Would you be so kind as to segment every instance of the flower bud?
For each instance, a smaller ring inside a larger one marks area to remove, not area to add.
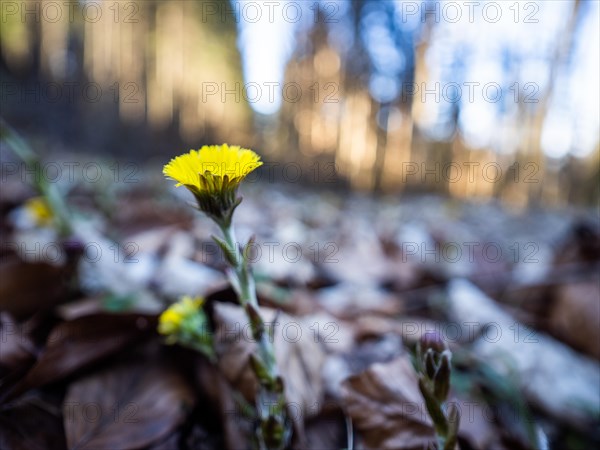
[[[441,353],[448,348],[447,347],[441,335],[437,332],[427,332],[421,336],[420,343],[422,352],[427,352],[428,349],[432,349],[436,353]]]

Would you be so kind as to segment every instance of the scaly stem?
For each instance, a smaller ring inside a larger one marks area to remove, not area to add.
[[[236,241],[235,232],[233,225],[224,225],[218,224],[221,230],[225,241],[228,247],[236,257],[236,263],[232,267],[234,270],[240,290],[239,295],[239,299],[243,307],[247,303],[258,306],[254,281],[249,271],[244,270],[244,261],[238,245]]]
[[[259,383],[259,390],[256,403],[257,411],[260,422],[257,432],[258,445],[261,450],[268,449],[278,450],[286,447],[291,431],[288,425],[285,409],[285,399],[282,379],[277,368],[273,343],[259,312],[254,279],[248,265],[247,256],[240,249],[236,241],[234,227],[229,223],[217,223],[222,232],[226,249],[232,257],[227,259],[233,270],[230,274],[231,281],[249,320],[253,336],[257,346],[257,355],[251,357],[251,365]]]

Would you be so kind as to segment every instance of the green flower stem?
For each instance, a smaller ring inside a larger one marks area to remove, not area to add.
[[[230,274],[230,279],[249,320],[253,336],[257,344],[257,355],[251,357],[251,366],[259,382],[259,390],[257,398],[257,412],[260,422],[257,434],[259,449],[285,449],[291,433],[286,416],[283,382],[277,367],[272,337],[267,331],[259,311],[254,278],[250,270],[247,258],[246,249],[240,250],[236,240],[234,228],[229,221],[217,222],[224,239],[220,244],[225,255],[233,270]]]
[[[254,280],[248,270],[245,270],[243,258],[236,240],[235,231],[232,225],[224,225],[218,224],[221,230],[226,244],[230,251],[235,257],[234,264],[231,265],[234,270],[240,290],[239,295],[243,307],[247,303],[249,303],[256,307],[258,307]]]

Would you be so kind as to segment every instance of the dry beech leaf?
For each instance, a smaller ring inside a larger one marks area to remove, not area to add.
[[[28,389],[56,381],[70,375],[74,372],[108,356],[126,347],[147,333],[153,332],[156,320],[155,316],[135,314],[113,314],[101,313],[78,318],[74,320],[58,324],[48,336],[47,344],[37,361],[22,381],[15,388],[10,396],[16,396]]]
[[[418,388],[418,381],[412,365],[407,357],[400,357],[388,363],[376,363],[362,373],[348,378],[342,386],[342,399],[348,415],[352,418],[355,428],[360,432],[366,446],[371,449],[391,450],[427,448],[435,439],[433,426]]]
[[[466,398],[458,398],[449,400],[456,403],[462,415],[460,420],[459,439],[468,443],[470,447],[468,448],[487,450],[494,450],[505,449],[498,431],[497,424],[493,419],[491,412],[493,410],[484,402]],[[525,443],[522,447],[527,448]]]
[[[556,300],[550,312],[549,324],[552,329],[562,340],[576,348],[582,350],[600,360],[600,285],[597,279],[590,281],[585,281],[563,285],[556,290]]]
[[[63,406],[64,424],[68,449],[135,449],[147,446],[167,436],[185,420],[187,412],[192,409],[195,397],[192,389],[182,376],[174,370],[158,364],[151,365],[147,364],[130,364],[104,370],[81,379],[70,385]]]
[[[342,385],[342,399],[348,413],[364,440],[365,445],[369,448],[381,450],[426,449],[435,442],[433,425],[418,387],[418,379],[412,364],[407,356],[402,356],[387,363],[376,363],[360,374],[348,378]],[[470,448],[479,449],[499,448],[498,433],[481,403],[467,399],[455,398],[451,392],[449,400],[457,406],[462,415],[460,422],[459,437],[462,441],[469,442]]]
[[[302,433],[304,420],[318,413],[319,408],[323,401],[324,388],[321,376],[321,371],[325,358],[324,352],[315,336],[314,325],[301,319],[281,313],[277,315],[276,311],[266,308],[260,308],[261,314],[267,325],[275,320],[274,344],[278,366],[285,382],[285,392],[291,415],[299,432]],[[249,358],[256,348],[246,315],[240,306],[215,302],[216,343],[220,369],[232,385],[243,394],[248,401],[254,402],[257,383],[249,364]]]

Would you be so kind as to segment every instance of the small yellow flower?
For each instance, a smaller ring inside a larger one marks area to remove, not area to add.
[[[166,335],[172,335],[177,334],[180,330],[183,322],[187,319],[197,314],[205,301],[199,297],[193,298],[189,296],[183,296],[179,302],[173,304],[160,315],[159,320],[159,324],[158,329],[159,333]]]
[[[263,164],[257,154],[249,149],[224,144],[220,145],[204,146],[198,151],[194,150],[174,158],[163,167],[163,175],[177,181],[176,187],[185,186],[195,197],[200,209],[219,223],[226,226],[231,222],[231,217],[234,210],[241,201],[236,195],[236,191],[239,184],[248,174]]]
[[[26,201],[24,206],[26,211],[32,218],[36,225],[41,226],[47,226],[51,224],[54,216],[52,211],[43,197],[35,197]]]

